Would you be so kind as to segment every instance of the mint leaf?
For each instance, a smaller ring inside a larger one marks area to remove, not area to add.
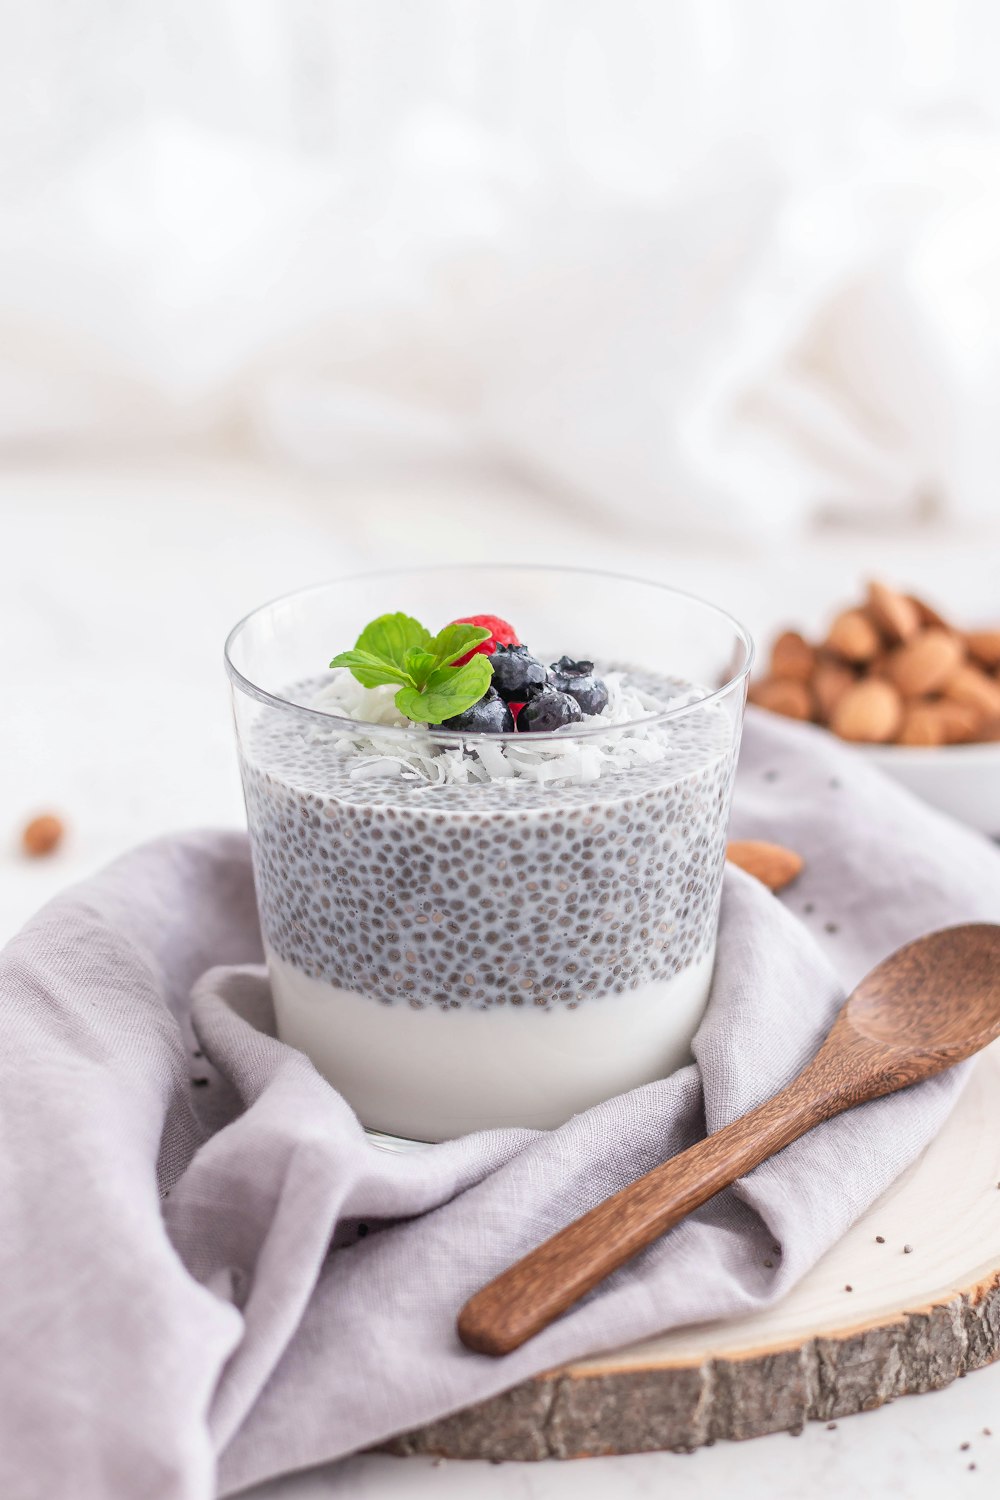
[[[379,658],[371,653],[356,649],[338,654],[331,662],[330,667],[347,667],[362,685],[369,688],[385,684],[415,685],[414,679],[409,672]]]
[[[401,688],[395,698],[396,708],[415,721],[436,725],[459,714],[483,697],[490,685],[492,674],[492,667],[488,659],[480,653],[460,668],[440,667],[429,676],[423,693],[409,686]]]
[[[490,632],[484,628],[465,623],[454,623],[445,626],[434,638],[427,649],[435,654],[440,665],[448,665],[477,645],[489,638]]]
[[[421,652],[431,641],[430,633],[414,619],[402,613],[381,615],[363,629],[352,651],[341,653],[330,662],[330,667],[348,667],[359,682],[366,687],[395,683],[417,687],[422,680],[406,666],[407,656],[414,652]],[[423,678],[428,675],[437,659],[435,655],[423,670]]]
[[[416,620],[402,613],[383,615],[369,623],[360,634],[355,644],[355,649],[369,653],[384,661],[403,669],[406,654],[409,650],[428,647],[431,640],[430,633]]]
[[[404,666],[412,682],[418,689],[422,689],[434,671],[439,665],[438,657],[430,650],[423,650],[419,648],[413,648],[406,652],[404,660]]]

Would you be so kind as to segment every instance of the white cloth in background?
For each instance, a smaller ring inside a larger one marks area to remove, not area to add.
[[[86,27],[66,29],[64,8],[43,0],[18,21],[0,65],[0,118],[11,144],[0,165],[0,449],[240,433],[272,453],[337,474],[426,458],[487,456],[640,526],[679,531],[781,531],[825,512],[904,518],[934,508],[969,518],[995,513],[1000,431],[993,414],[1000,370],[1000,136],[987,55],[1000,37],[1000,15],[984,0],[959,5],[777,0],[751,9],[734,0],[680,0],[669,7],[560,0],[543,7],[430,0],[418,7],[181,0],[167,13],[143,0],[123,18],[111,0],[94,0]]]

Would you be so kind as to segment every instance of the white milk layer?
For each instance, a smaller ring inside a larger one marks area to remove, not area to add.
[[[664,1076],[690,1060],[690,1044],[707,1004],[714,954],[709,954],[672,977],[619,994],[589,999],[577,1007],[413,1008],[401,1004],[389,1005],[310,977],[269,951],[268,958],[279,1037],[304,1053],[356,1110],[364,1126],[422,1141],[439,1141],[484,1128],[511,1125],[551,1128],[602,1100]]]

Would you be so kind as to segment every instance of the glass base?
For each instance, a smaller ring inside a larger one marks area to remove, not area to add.
[[[428,1149],[432,1143],[389,1134],[373,1129],[365,1127],[365,1133],[371,1145],[376,1149],[387,1152],[402,1154]]]

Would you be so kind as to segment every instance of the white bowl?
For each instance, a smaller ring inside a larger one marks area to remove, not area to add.
[[[1000,741],[940,747],[881,745],[863,747],[867,757],[921,798],[989,836],[1000,838]]]

